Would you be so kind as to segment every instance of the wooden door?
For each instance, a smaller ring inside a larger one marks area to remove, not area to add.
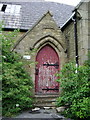
[[[58,93],[59,91],[59,86],[58,82],[56,82],[57,77],[56,76],[55,74],[58,72],[59,68],[59,59],[58,55],[54,49],[49,45],[44,46],[38,53],[37,52],[36,60],[38,63],[36,66],[35,85],[35,91],[36,93],[40,93],[44,94],[45,92],[45,94],[52,93]]]

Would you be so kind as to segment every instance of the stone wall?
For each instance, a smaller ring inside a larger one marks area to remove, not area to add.
[[[56,51],[59,57],[60,63],[60,69],[61,69],[63,65],[64,65],[67,60],[67,54],[65,53],[66,51],[66,43],[65,38],[62,32],[58,27],[56,23],[53,19],[51,14],[49,12],[43,16],[33,27],[32,29],[31,29],[27,32],[21,37],[20,38],[17,42],[15,47],[15,51],[16,51],[22,55],[23,56],[29,54],[27,55],[31,56],[30,60],[28,61],[33,61],[35,63],[36,57],[37,54],[40,49],[44,46],[48,44],[52,46]],[[32,77],[34,84],[35,82],[35,64],[33,64],[32,66],[26,68],[30,68],[28,70],[30,73]],[[37,50],[33,55],[32,52],[33,49],[37,49]]]
[[[88,4],[88,47],[89,49],[88,49],[90,53],[90,3],[89,1]]]
[[[62,62],[64,58],[64,62],[63,62],[61,66],[63,66],[63,63],[67,62],[68,61],[75,61],[75,46],[74,29],[74,23],[72,22],[69,24],[67,26],[64,30],[63,33],[61,31],[57,26],[55,22],[52,18],[52,14],[51,16],[48,12],[48,14],[43,16],[42,19],[40,19],[32,29],[27,32],[25,36],[24,35],[21,41],[22,41],[17,47],[17,51],[21,53],[21,54],[25,54],[25,51],[27,51],[33,48],[34,47],[38,48],[38,50],[41,49],[42,45],[43,47],[47,42],[53,46],[60,56],[62,60],[61,60]],[[88,56],[88,52],[90,49],[90,2],[86,2],[82,3],[77,7],[76,8],[81,17],[81,19],[77,21],[77,31],[78,45],[79,63],[79,64],[83,64],[85,60],[87,60],[88,59],[87,54]],[[67,48],[67,57],[65,54],[65,58],[62,54],[62,51],[65,51]],[[51,40],[51,44],[50,42]],[[46,40],[46,43],[45,42]]]
[[[77,31],[78,47],[79,63],[81,66],[84,62],[84,61],[88,59],[88,50],[90,50],[90,2],[83,2],[85,3],[81,3],[78,7],[76,7],[78,13],[80,14],[81,18],[82,19],[77,20]],[[68,61],[76,60],[75,59],[75,45],[74,30],[74,24],[72,21],[64,30],[63,32],[66,38],[67,43],[68,57]]]
[[[68,62],[73,61],[75,61],[75,46],[74,33],[74,25],[72,21],[64,30],[63,32],[65,36],[66,42],[67,54]]]
[[[79,50],[78,48],[79,54],[79,60],[80,64],[83,64],[85,60],[86,60],[88,59],[87,54],[88,56],[88,51],[90,46],[89,43],[90,45],[89,40],[90,42],[89,36],[90,38],[89,28],[90,20],[88,14],[89,16],[89,11],[90,7],[87,6],[89,5],[88,2],[85,2],[81,4],[78,9],[77,9],[81,16],[81,19],[78,23],[78,46]]]

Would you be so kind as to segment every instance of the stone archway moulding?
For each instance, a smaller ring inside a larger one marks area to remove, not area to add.
[[[53,48],[58,50],[59,52],[64,51],[65,53],[66,47],[65,49],[65,44],[64,43],[59,41],[59,40],[52,36],[48,35],[49,36],[46,36],[38,40],[36,40],[38,41],[34,43],[33,48],[35,48],[39,50],[44,46],[47,44],[50,44]]]
[[[33,48],[36,48],[37,50],[36,55],[34,56],[36,56],[39,50],[43,47],[48,44],[54,48],[58,55],[60,59],[60,63],[61,69],[63,65],[65,62],[66,56],[65,49],[66,51],[65,44],[62,43],[54,37],[49,35],[50,36],[46,36],[36,41],[38,42],[34,43]]]

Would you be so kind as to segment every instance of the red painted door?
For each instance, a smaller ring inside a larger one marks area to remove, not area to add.
[[[35,85],[35,89],[36,93],[43,93],[41,94],[46,93],[44,94],[51,93],[58,93],[59,91],[59,86],[58,82],[56,82],[57,77],[56,76],[55,74],[58,72],[59,68],[59,59],[58,55],[54,49],[49,45],[47,45],[43,47],[38,53],[36,57],[36,61],[39,63],[36,65]]]

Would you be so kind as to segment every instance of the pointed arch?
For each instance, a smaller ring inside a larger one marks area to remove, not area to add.
[[[37,48],[38,50],[42,48],[41,47],[45,46],[47,44],[51,45],[53,48],[58,50],[59,52],[64,51],[65,51],[65,47],[64,43],[62,43],[57,39],[54,37],[50,35],[48,35],[44,37],[36,41],[38,42],[35,42],[35,45],[34,43],[33,48]]]
[[[58,55],[56,51],[51,45],[47,44],[41,48],[38,52],[36,56],[36,62],[38,62],[38,64],[36,64],[36,69],[37,71],[35,77],[35,91],[38,95],[38,93],[43,93],[41,94],[46,93],[44,94],[50,93],[48,94],[53,93],[51,94],[56,93],[60,92],[59,91],[59,86],[58,82],[56,82],[57,77],[55,75],[60,69],[60,60]]]

